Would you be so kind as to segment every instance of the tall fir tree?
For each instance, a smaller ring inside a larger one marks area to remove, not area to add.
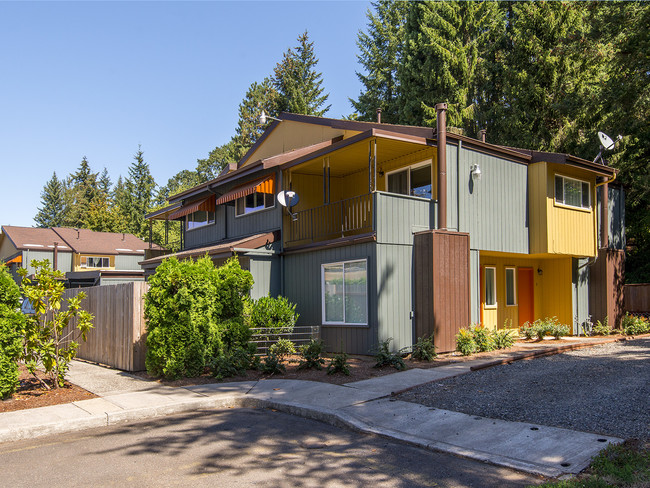
[[[56,172],[54,172],[51,179],[45,184],[41,194],[41,205],[34,219],[38,227],[46,228],[64,226],[66,219],[66,212],[65,187],[63,182],[57,178]]]
[[[368,22],[368,32],[359,31],[357,43],[360,53],[357,58],[365,73],[356,73],[364,88],[357,100],[350,100],[358,120],[367,121],[376,121],[376,109],[382,109],[382,122],[391,123],[399,123],[399,108],[398,101],[399,85],[397,75],[398,67],[402,57],[404,29],[409,6],[407,2],[396,0],[380,0],[371,3],[375,13],[368,10],[367,14]]]
[[[322,116],[329,110],[330,105],[324,106],[329,96],[322,86],[322,73],[315,71],[318,61],[314,53],[314,43],[309,41],[307,30],[297,38],[298,44],[295,49],[290,49],[284,53],[282,60],[276,65],[272,79],[274,87],[279,94],[278,111],[285,111],[300,114]]]
[[[146,238],[148,233],[147,228],[147,223],[145,219],[145,214],[149,212],[152,207],[154,199],[154,193],[156,185],[148,164],[144,161],[143,152],[139,146],[128,171],[129,175],[125,182],[126,199],[126,208],[122,207],[122,211],[123,215],[126,219],[128,228],[131,233],[142,238]]]
[[[398,69],[400,88],[399,104],[400,108],[400,122],[412,125],[433,125],[435,121],[435,103],[448,102],[448,125],[465,129],[470,133],[476,134],[476,102],[480,91],[479,74],[484,68],[484,55],[493,28],[498,24],[500,11],[496,2],[483,2],[435,1],[435,2],[411,2],[404,31],[405,37],[402,60]]]
[[[67,195],[69,210],[66,214],[66,226],[73,227],[83,228],[91,204],[99,195],[97,184],[98,173],[93,173],[86,157],[84,156],[77,171],[69,176],[68,183]]]

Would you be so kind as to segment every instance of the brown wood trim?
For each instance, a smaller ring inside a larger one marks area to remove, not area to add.
[[[368,242],[376,242],[376,233],[370,233],[346,237],[338,239],[314,243],[298,246],[291,248],[285,248],[285,251],[281,254],[286,255],[314,251],[322,249],[326,249],[365,243]]]

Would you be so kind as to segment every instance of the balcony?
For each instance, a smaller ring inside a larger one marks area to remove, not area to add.
[[[436,201],[411,196],[381,192],[374,192],[303,210],[295,213],[296,221],[285,213],[283,220],[284,246],[290,248],[371,233],[375,233],[378,242],[388,242],[404,244],[411,244],[413,232],[436,228]]]

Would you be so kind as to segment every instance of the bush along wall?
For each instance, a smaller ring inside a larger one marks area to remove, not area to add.
[[[150,288],[145,297],[145,315],[148,330],[146,365],[148,372],[153,375],[172,379],[197,376],[203,373],[207,361],[222,354],[228,349],[246,346],[250,337],[247,326],[243,323],[244,300],[248,295],[253,284],[252,276],[249,271],[242,270],[236,258],[232,258],[219,268],[215,268],[211,259],[207,256],[196,261],[179,261],[175,258],[164,260],[149,280]]]
[[[25,320],[24,315],[19,312],[21,295],[18,287],[4,264],[0,263],[0,398],[4,399],[12,395],[16,390],[18,383],[18,359],[21,353],[22,336]]]

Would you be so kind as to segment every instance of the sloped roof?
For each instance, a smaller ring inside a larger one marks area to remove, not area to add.
[[[149,244],[132,234],[97,232],[91,230],[60,227],[50,228],[40,228],[9,226],[3,226],[2,231],[9,238],[16,248],[21,250],[34,249],[49,250],[54,248],[54,242],[58,243],[58,252],[71,252],[91,254],[118,255],[142,255]],[[153,245],[157,249],[161,248],[157,245]]]

